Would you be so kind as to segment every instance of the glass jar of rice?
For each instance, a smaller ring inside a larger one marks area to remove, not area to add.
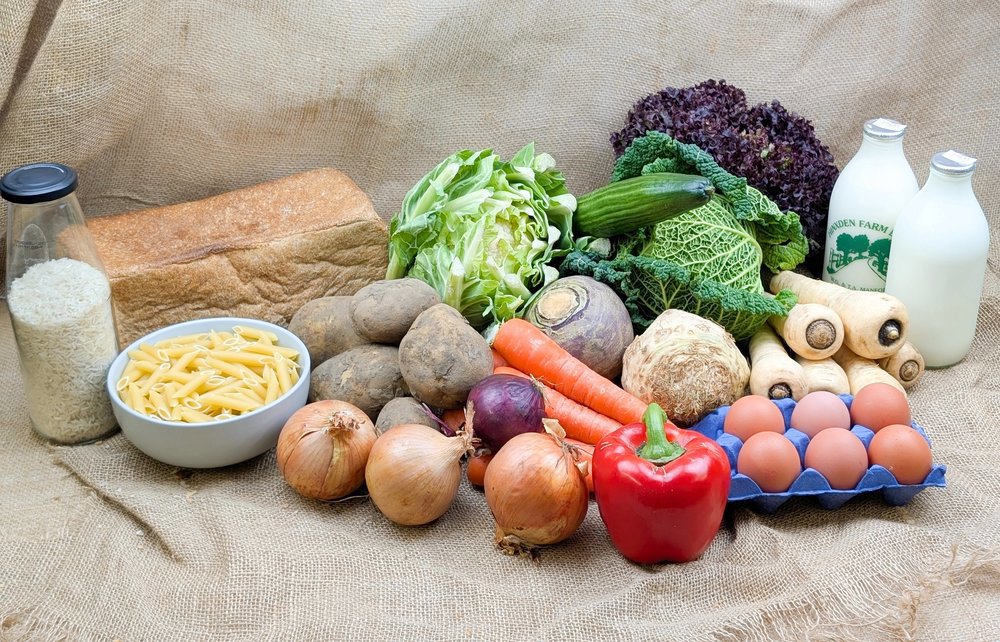
[[[102,438],[117,429],[106,383],[107,372],[118,351],[110,284],[76,198],[77,175],[70,167],[56,163],[36,163],[16,168],[0,179],[0,195],[8,204],[6,259],[7,303],[19,355],[28,414],[34,430],[44,438],[62,444],[79,444]]]

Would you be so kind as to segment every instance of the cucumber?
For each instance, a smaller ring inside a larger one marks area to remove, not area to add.
[[[707,203],[715,192],[709,180],[701,176],[666,172],[648,174],[611,183],[579,197],[573,220],[574,232],[578,235],[609,237],[627,234],[644,227],[651,226]]]

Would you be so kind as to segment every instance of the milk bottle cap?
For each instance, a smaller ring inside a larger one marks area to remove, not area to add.
[[[864,127],[864,133],[868,136],[875,139],[888,141],[901,139],[905,133],[906,125],[897,121],[888,118],[880,117],[871,119],[865,122]]]
[[[958,176],[965,175],[973,172],[976,167],[976,159],[954,150],[949,150],[944,152],[940,152],[932,156],[931,167],[941,173],[949,175]]]

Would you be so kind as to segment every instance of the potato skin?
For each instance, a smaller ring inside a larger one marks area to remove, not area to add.
[[[337,399],[353,404],[363,411],[374,421],[387,403],[394,398],[407,395],[408,390],[399,369],[399,349],[394,346],[367,344],[349,349],[323,362],[311,372],[309,402],[326,399]]]
[[[493,359],[489,344],[483,336],[473,328],[458,311],[444,303],[429,308],[419,315],[400,343],[399,350],[400,371],[413,397],[433,407],[445,409],[462,407],[474,385],[492,373]]]
[[[403,424],[419,424],[438,429],[439,427],[435,420],[429,416],[420,402],[414,398],[409,396],[393,398],[386,404],[378,415],[375,425],[376,431],[380,434],[395,426]]]
[[[440,298],[432,286],[418,279],[412,278],[376,281],[361,288],[353,297],[350,304],[350,315],[356,332],[370,342],[397,345],[402,339],[420,313],[434,305],[441,303]]]
[[[311,362],[315,367],[327,360],[349,349],[369,342],[355,331],[349,315],[349,307],[353,296],[331,296],[315,299],[304,304],[293,316],[287,328],[302,340],[309,352]]]

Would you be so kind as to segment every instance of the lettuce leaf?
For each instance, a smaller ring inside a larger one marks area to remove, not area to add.
[[[406,194],[400,210],[390,222],[388,279],[407,277],[418,278],[433,286],[443,301],[459,310],[476,329],[515,316],[533,294],[559,275],[549,264],[572,249],[571,224],[577,200],[565,189],[565,182],[550,154],[535,154],[533,142],[522,148],[510,161],[503,162],[492,150],[461,150],[442,161]]]

